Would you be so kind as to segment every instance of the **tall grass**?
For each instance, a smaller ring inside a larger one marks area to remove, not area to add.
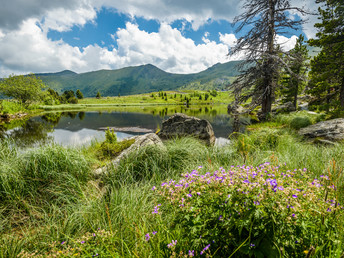
[[[26,255],[35,252],[43,256],[63,255],[68,256],[77,255],[90,257],[98,253],[105,256],[140,257],[167,257],[165,244],[178,238],[182,229],[173,224],[174,211],[166,212],[161,223],[157,223],[151,209],[158,204],[151,189],[167,180],[179,178],[180,175],[203,166],[203,171],[214,171],[220,167],[228,168],[233,165],[258,165],[268,161],[276,165],[287,163],[289,167],[306,168],[310,176],[330,175],[338,181],[338,185],[342,190],[342,168],[344,167],[343,144],[339,143],[334,146],[319,146],[304,142],[291,128],[272,128],[267,126],[253,131],[248,134],[243,134],[232,140],[232,144],[222,148],[206,146],[192,138],[175,139],[165,142],[166,149],[152,146],[140,149],[122,160],[117,168],[112,168],[100,178],[94,178],[91,171],[92,152],[66,148],[56,145],[45,146],[24,153],[17,151],[13,144],[6,142],[0,142],[0,257],[14,257],[21,252]],[[161,232],[154,243],[145,241],[145,235],[156,231]]]

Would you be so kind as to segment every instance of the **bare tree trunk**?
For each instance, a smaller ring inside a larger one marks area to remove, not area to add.
[[[270,57],[274,55],[274,49],[275,27],[275,20],[274,16],[275,12],[275,8],[276,0],[269,0],[269,18],[268,41],[267,49],[268,55],[268,60],[266,61],[264,85],[263,86],[264,90],[262,100],[262,119],[266,118],[267,114],[271,112],[272,101],[273,93],[273,75],[273,64],[274,60]]]
[[[340,97],[339,95],[340,100],[340,104],[342,111],[344,108],[344,78],[343,76],[342,81],[340,87]]]
[[[298,79],[295,83],[294,94],[293,105],[295,109],[296,111],[297,109],[297,101],[298,93],[299,83]]]

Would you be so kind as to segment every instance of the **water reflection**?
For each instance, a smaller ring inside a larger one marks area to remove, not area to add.
[[[23,121],[20,126],[6,131],[2,131],[2,138],[9,138],[14,139],[18,147],[32,147],[40,145],[45,144],[53,140],[53,136],[49,133],[53,131],[53,126],[47,123],[43,123],[30,119],[29,120]]]
[[[160,128],[163,120],[176,113],[182,113],[208,120],[212,124],[216,137],[222,137],[227,138],[233,130],[234,119],[227,114],[227,105],[220,106],[179,106],[131,107],[111,109],[75,111],[76,112],[49,112],[37,117],[33,117],[19,124],[12,123],[8,126],[0,131],[0,136],[13,138],[22,147],[34,146],[52,141],[64,145],[75,145],[88,144],[93,140],[103,140],[105,132],[97,130],[101,127],[138,127],[150,129],[154,131]],[[118,140],[141,133],[129,133],[117,132]],[[239,123],[239,131],[244,131],[244,124],[249,122],[249,118],[240,118]]]

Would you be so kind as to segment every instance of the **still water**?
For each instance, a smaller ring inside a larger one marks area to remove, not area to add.
[[[163,120],[178,112],[208,120],[212,124],[216,137],[222,137],[227,138],[232,131],[233,120],[226,112],[226,105],[219,106],[195,107],[188,108],[176,106],[162,107],[134,107],[93,110],[66,112],[51,112],[43,113],[38,116],[30,118],[24,121],[16,121],[8,124],[0,125],[0,138],[12,138],[19,147],[33,147],[51,142],[69,146],[76,146],[90,143],[95,140],[102,141],[105,137],[105,132],[99,129],[103,127],[138,127],[150,129],[154,132],[160,128]],[[117,138],[121,139],[144,133],[125,132],[117,132]],[[243,125],[248,123],[249,119],[243,118],[241,120]]]

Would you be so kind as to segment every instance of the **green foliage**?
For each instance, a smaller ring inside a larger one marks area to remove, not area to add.
[[[109,126],[105,132],[105,141],[110,144],[113,144],[117,142],[117,136],[115,132],[113,131],[115,130],[110,130]]]
[[[216,90],[211,90],[210,93],[211,96],[216,97],[218,93],[217,92]]]
[[[0,82],[0,93],[13,98],[21,102],[26,106],[33,102],[33,101],[37,101],[41,100],[43,95],[42,92],[45,86],[42,80],[34,75],[35,74],[31,74],[26,76],[22,75],[11,75]]]
[[[290,126],[292,128],[298,130],[302,128],[306,127],[312,124],[312,122],[310,118],[308,117],[295,117],[292,121],[291,119]]]
[[[205,93],[204,98],[205,101],[207,101],[209,97],[209,94],[207,93]]]
[[[335,0],[331,1],[319,0],[318,2],[323,3],[322,8],[319,8],[319,12],[321,21],[314,26],[318,29],[317,38],[309,40],[309,44],[312,46],[321,47],[321,52],[311,62],[311,67],[309,89],[310,87],[309,93],[317,98],[317,102],[312,104],[324,107],[328,111],[331,109],[344,109],[344,60],[344,30],[342,25],[344,22],[344,5],[342,1]]]
[[[20,102],[7,100],[0,100],[0,114],[13,114],[21,112],[25,112],[26,110],[25,108]]]
[[[339,245],[343,249],[343,238],[337,227],[341,228],[339,221],[343,219],[343,215],[340,211],[343,207],[339,205],[334,183],[329,177],[323,176],[316,178],[307,175],[307,169],[292,169],[286,166],[275,166],[265,163],[256,167],[243,165],[226,169],[222,168],[210,173],[200,168],[184,175],[179,179],[166,181],[156,188],[157,196],[156,206],[151,208],[156,216],[157,223],[164,223],[165,213],[174,213],[173,225],[178,225],[174,231],[179,231],[171,246],[165,246],[166,252],[188,254],[190,249],[196,255],[205,255],[220,257],[279,257],[303,257],[313,246],[318,248],[314,251],[319,255],[329,255],[333,246]]]
[[[83,99],[84,97],[82,92],[78,89],[77,89],[76,93],[76,97],[79,99]]]
[[[111,143],[107,141],[106,141],[102,143],[101,144],[97,153],[97,157],[101,160],[107,159],[111,159],[117,156],[124,150],[130,147],[135,141],[136,140],[132,139],[130,140],[123,140],[119,142],[115,142]]]
[[[101,98],[101,95],[99,91],[98,91],[96,95],[96,98],[99,99]]]
[[[181,88],[185,89],[210,90],[215,89],[224,90],[235,78],[239,74],[236,65],[242,61],[232,61],[224,64],[218,64],[202,72],[194,74],[174,74],[165,72],[152,65],[146,65],[134,67],[128,67],[116,70],[102,70],[89,73],[82,73],[78,74],[68,71],[64,73],[57,73],[42,75],[41,78],[48,86],[53,88],[59,92],[62,92],[67,89],[75,91],[80,88],[85,97],[95,97],[99,90],[103,96],[117,96],[119,92],[122,96],[170,90],[177,90]]]
[[[281,90],[283,97],[283,101],[284,103],[288,102],[292,102],[296,111],[297,107],[297,98],[299,94],[304,88],[305,77],[307,69],[306,63],[308,58],[308,53],[307,46],[303,44],[304,40],[302,33],[297,40],[295,45],[293,49],[289,52],[288,57],[286,61],[290,70],[287,70],[285,73],[281,75],[282,79],[282,84],[283,86]]]

